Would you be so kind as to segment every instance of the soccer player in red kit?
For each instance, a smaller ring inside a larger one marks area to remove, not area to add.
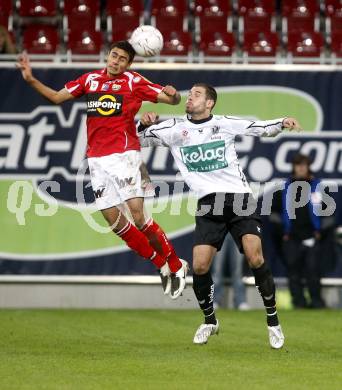
[[[77,80],[67,82],[63,89],[56,91],[42,83],[33,76],[28,57],[25,53],[19,57],[17,65],[25,81],[38,92],[52,103],[57,104],[86,95],[87,105],[87,155],[92,185],[97,206],[115,233],[124,240],[129,247],[141,256],[150,260],[160,271],[164,293],[169,295],[175,300],[183,291],[188,268],[187,262],[178,258],[172,245],[159,225],[151,218],[146,219],[144,212],[144,191],[142,187],[140,168],[141,162],[140,145],[136,132],[134,118],[143,101],[158,102],[174,105],[180,103],[180,95],[173,86],[162,86],[152,83],[136,72],[128,70],[134,59],[135,51],[128,41],[120,41],[112,44],[108,54],[106,68],[81,75]],[[124,216],[119,206],[123,204],[127,206],[134,221],[135,226]]]

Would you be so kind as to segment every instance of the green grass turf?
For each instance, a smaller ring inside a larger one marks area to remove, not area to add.
[[[36,389],[150,389],[273,389],[342,389],[342,311],[282,311],[281,317],[286,337],[286,347],[278,351],[269,349],[263,311],[240,312],[222,310],[217,313],[221,323],[221,334],[211,338],[206,346],[196,346],[192,344],[192,337],[201,320],[200,311],[165,311],[155,310],[77,311],[1,310],[0,318],[0,390]]]

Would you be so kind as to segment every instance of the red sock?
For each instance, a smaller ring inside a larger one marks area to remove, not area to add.
[[[142,257],[151,260],[153,264],[155,264],[157,268],[161,268],[166,262],[166,257],[159,254],[154,249],[150,244],[148,240],[142,232],[138,230],[135,226],[128,222],[123,229],[116,233],[118,236],[126,242],[127,246],[131,248],[131,249]]]
[[[168,256],[167,261],[169,265],[171,272],[177,272],[181,268],[182,264],[177,256],[173,247],[171,243],[166,236],[164,232],[158,224],[150,218],[143,227],[141,231],[148,239],[151,245],[160,255],[164,256]]]

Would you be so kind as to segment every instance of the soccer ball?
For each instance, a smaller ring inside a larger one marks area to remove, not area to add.
[[[163,46],[163,37],[159,30],[151,26],[147,25],[143,25],[135,29],[131,35],[130,42],[133,47],[138,55],[145,57],[149,57],[154,56],[159,54]]]

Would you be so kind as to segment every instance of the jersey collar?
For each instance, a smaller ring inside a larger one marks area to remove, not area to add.
[[[123,73],[116,75],[112,76],[108,76],[107,72],[107,68],[104,68],[101,72],[101,74],[105,79],[110,80],[115,80],[117,78],[122,78],[122,77],[124,73]]]
[[[191,123],[196,124],[200,124],[210,121],[213,117],[212,113],[209,117],[203,119],[197,120],[191,118],[191,116],[187,115],[187,118]]]

